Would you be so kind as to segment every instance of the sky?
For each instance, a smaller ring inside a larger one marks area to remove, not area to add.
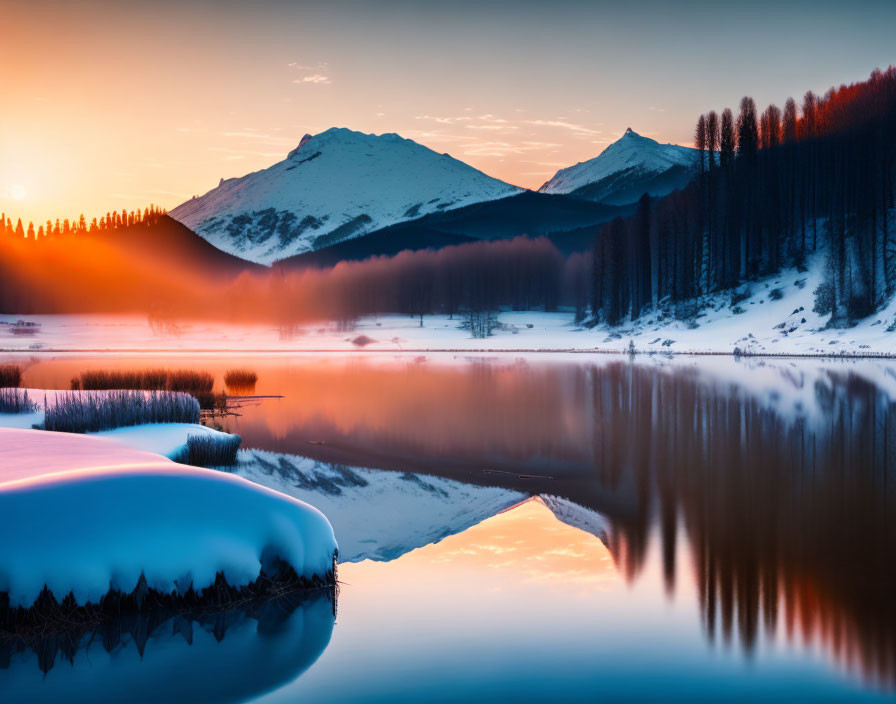
[[[0,211],[25,220],[100,215],[109,210],[142,207],[151,202],[169,208],[215,187],[219,181],[263,168],[282,159],[303,137],[337,125],[375,134],[395,132],[464,161],[496,177],[521,186],[538,187],[558,169],[594,157],[628,128],[663,142],[689,144],[699,113],[734,106],[748,93],[760,106],[866,78],[874,68],[896,63],[896,2],[886,1],[614,2],[575,0],[504,0],[228,1],[155,0],[149,3],[96,0],[0,0]]]

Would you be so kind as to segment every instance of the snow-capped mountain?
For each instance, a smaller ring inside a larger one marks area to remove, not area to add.
[[[558,171],[539,191],[556,194],[568,194],[585,199],[615,205],[623,205],[635,202],[646,192],[654,196],[663,196],[687,184],[699,163],[698,150],[671,144],[661,144],[652,139],[639,135],[629,128],[621,138],[609,146],[598,156],[592,159]]]
[[[461,161],[394,134],[372,135],[341,128],[332,128],[314,136],[306,135],[286,159],[264,170],[222,181],[216,188],[175,208],[170,215],[222,250],[252,261],[265,264],[296,254],[319,249],[395,223],[454,208],[517,194],[521,189],[488,176]]]

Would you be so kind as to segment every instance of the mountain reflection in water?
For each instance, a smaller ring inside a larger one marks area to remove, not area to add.
[[[279,468],[281,457],[302,476],[265,469],[248,451],[241,472],[314,503],[322,482],[340,474],[345,466],[398,470],[391,483],[407,475],[432,475],[509,492],[475,505],[492,508],[453,525],[451,510],[408,517],[403,529],[413,532],[416,519],[437,522],[419,533],[437,541],[529,496],[540,496],[560,520],[602,537],[619,573],[633,585],[651,568],[651,536],[658,535],[658,567],[670,600],[683,580],[692,581],[707,642],[734,642],[750,657],[765,637],[785,639],[807,650],[820,645],[834,664],[859,675],[862,682],[889,690],[896,687],[896,476],[896,365],[887,362],[769,361],[720,359],[674,360],[565,357],[550,361],[432,356],[421,359],[394,357],[260,357],[250,360],[259,377],[256,393],[284,395],[241,408],[241,415],[220,421]],[[108,359],[65,359],[36,362],[26,372],[26,385],[50,387],[88,367],[110,366]],[[372,488],[342,488],[326,500],[340,541],[339,522],[351,523]],[[220,375],[234,360],[220,357],[183,357],[176,366],[200,365]],[[359,558],[391,559],[403,553],[396,541],[378,555],[358,549]],[[158,360],[116,360],[120,366],[158,366]]]

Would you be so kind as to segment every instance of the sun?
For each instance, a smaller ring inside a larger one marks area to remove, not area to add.
[[[25,200],[28,194],[26,189],[23,185],[19,184],[14,184],[10,189],[10,194],[12,198],[17,201],[21,201]]]

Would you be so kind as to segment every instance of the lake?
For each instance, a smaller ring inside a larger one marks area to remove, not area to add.
[[[225,369],[251,367],[259,380],[227,414],[204,422],[241,435],[244,449],[237,472],[316,505],[330,518],[340,544],[339,593],[211,617],[121,624],[118,637],[0,652],[0,691],[5,701],[415,701],[620,701],[891,700],[896,690],[896,363],[881,360],[811,360],[592,355],[434,354],[181,354],[157,355],[19,354],[0,357],[26,365],[23,386],[67,389],[71,378],[88,369],[150,367],[211,370],[222,389]]]

